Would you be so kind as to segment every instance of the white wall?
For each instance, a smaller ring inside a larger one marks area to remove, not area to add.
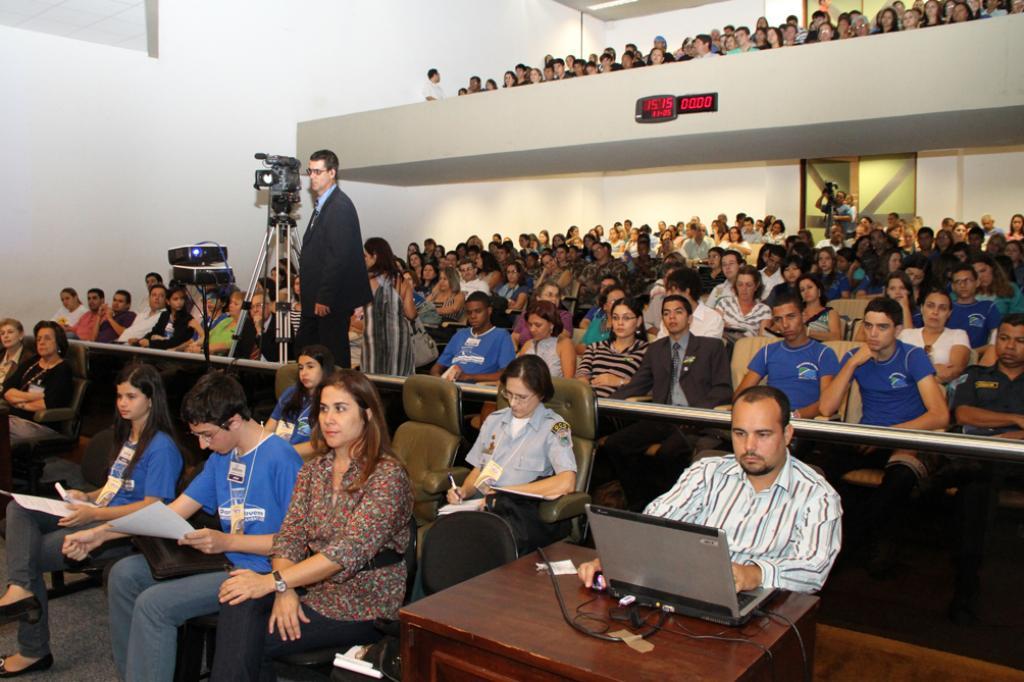
[[[537,63],[545,54],[580,51],[580,14],[550,0],[434,0],[428,4],[392,0],[311,0],[300,5],[276,0],[223,0],[199,3],[161,2],[159,61],[135,52],[0,26],[0,91],[5,95],[0,111],[0,203],[3,207],[0,286],[5,293],[0,313],[31,321],[57,308],[60,287],[117,289],[128,288],[141,305],[143,275],[150,269],[165,270],[166,248],[206,238],[228,244],[234,268],[247,279],[264,233],[265,211],[252,187],[254,152],[294,154],[297,121],[415,101],[428,67],[440,68],[445,88],[452,93],[473,74],[498,79],[515,62]],[[363,196],[364,234],[378,234],[401,242],[418,215],[400,208],[423,191],[352,189]],[[600,24],[584,22],[584,48],[591,51],[604,41]],[[455,206],[462,206],[483,189],[454,189]],[[424,202],[431,203],[448,190],[436,190]]]
[[[724,0],[686,9],[605,23],[606,42],[620,53],[626,43],[634,43],[646,53],[652,47],[655,36],[660,35],[665,36],[669,48],[673,51],[679,48],[685,38],[695,36],[729,24],[736,26],[745,25],[753,29],[758,17],[765,15],[765,0]]]
[[[995,218],[997,226],[1007,228],[1011,214],[1024,212],[1024,204],[1019,187],[1020,178],[1024,176],[1024,146],[943,151],[919,154],[917,169],[917,201],[918,213],[927,225],[938,226],[943,218],[950,217],[959,220],[978,220],[982,214],[989,213]]]

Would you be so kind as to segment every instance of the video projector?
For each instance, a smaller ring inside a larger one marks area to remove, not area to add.
[[[168,251],[168,260],[173,269],[173,278],[182,282],[200,285],[212,284],[219,285],[229,284],[234,282],[232,270],[227,264],[227,248],[216,244],[206,243],[175,247]]]

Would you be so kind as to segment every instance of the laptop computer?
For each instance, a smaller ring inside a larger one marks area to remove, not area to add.
[[[632,595],[640,605],[663,609],[731,626],[742,625],[752,617],[755,610],[774,594],[774,589],[763,588],[741,593],[736,592],[726,534],[720,529],[681,522],[595,505],[587,504],[586,512],[610,593],[619,599]]]

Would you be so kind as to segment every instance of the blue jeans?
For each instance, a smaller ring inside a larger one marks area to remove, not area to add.
[[[30,624],[23,620],[18,624],[18,641],[19,653],[30,658],[40,658],[49,654],[48,602],[44,574],[51,571],[67,570],[70,566],[61,552],[64,538],[71,533],[98,525],[94,524],[72,528],[65,528],[58,525],[58,517],[40,512],[25,509],[12,500],[6,507],[6,554],[9,583],[27,590],[37,598],[41,606],[41,618],[36,624]],[[108,543],[92,553],[93,560],[111,559],[131,553],[131,547],[123,543]]]
[[[226,572],[213,572],[156,582],[143,555],[136,555],[119,561],[111,571],[108,583],[109,616],[114,660],[121,677],[128,682],[169,682],[173,680],[176,660],[177,628],[190,618],[219,612],[218,592],[221,584],[228,576]]]

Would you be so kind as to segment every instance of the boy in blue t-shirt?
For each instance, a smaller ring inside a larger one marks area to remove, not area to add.
[[[837,412],[853,382],[857,382],[862,398],[862,424],[924,430],[942,430],[949,424],[949,415],[944,394],[926,352],[897,340],[902,327],[903,313],[899,303],[886,297],[871,300],[865,310],[863,326],[867,342],[858,349],[847,352],[841,360],[841,370],[821,396],[820,409],[822,415],[829,416]],[[873,448],[861,448],[852,453],[831,452],[826,467],[829,478],[836,482],[848,471],[859,468],[885,468],[881,487],[865,506],[864,524],[872,550],[867,570],[878,577],[886,572],[891,564],[890,545],[879,543],[879,533],[892,518],[892,509],[899,502],[908,498],[915,484],[929,475],[929,458],[909,450],[885,450]]]
[[[994,301],[977,301],[976,294],[979,284],[977,275],[971,264],[961,263],[953,268],[951,275],[952,287],[956,297],[947,327],[964,330],[968,335],[972,349],[976,350],[980,358],[990,343],[994,331],[999,327],[1002,317]]]
[[[213,451],[202,471],[169,507],[186,520],[201,509],[218,516],[221,530],[206,528],[186,533],[178,542],[208,554],[224,553],[231,569],[268,573],[273,538],[285,516],[302,460],[292,447],[278,436],[265,434],[261,425],[252,418],[241,384],[229,376],[214,371],[202,377],[184,398],[181,415],[201,444]],[[177,628],[191,617],[218,612],[221,583],[233,574],[223,571],[196,574],[170,580],[156,581],[144,556],[135,555],[119,561],[111,571],[108,583],[111,635],[115,663],[122,679],[170,679],[174,674]],[[73,558],[81,558],[98,545],[121,535],[106,525],[67,536],[63,552]]]
[[[497,381],[505,367],[515,358],[515,350],[508,331],[492,326],[491,319],[492,310],[489,297],[481,292],[475,292],[466,299],[465,310],[470,327],[459,330],[446,345],[436,364],[431,369],[431,374],[452,381]]]
[[[819,400],[821,392],[828,386],[840,368],[834,350],[808,337],[806,324],[803,319],[803,300],[797,293],[785,292],[777,295],[772,308],[772,330],[782,336],[783,342],[769,344],[755,354],[748,365],[748,371],[736,389],[735,395],[767,378],[768,385],[779,389],[788,397],[796,415],[802,418],[813,418],[819,415]]]

